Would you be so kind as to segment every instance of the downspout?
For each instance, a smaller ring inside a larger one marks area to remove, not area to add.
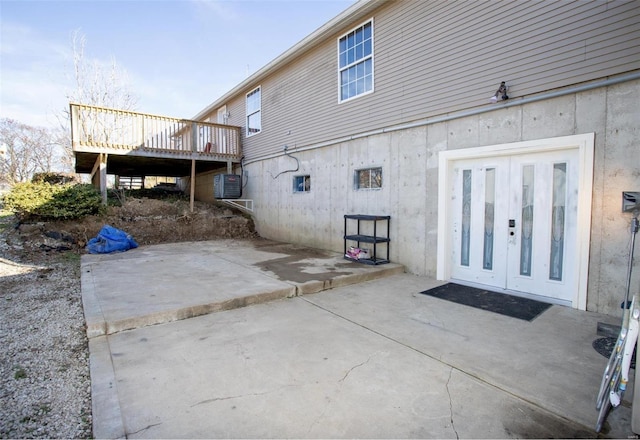
[[[603,80],[529,97],[516,100],[510,100],[499,106],[488,106],[471,110],[424,119],[410,123],[393,126],[344,137],[321,143],[299,148],[295,148],[297,152],[301,152],[333,145],[371,136],[430,125],[485,113],[506,108],[523,105],[591,90],[603,87],[607,87],[634,80],[640,79],[640,71],[610,79]],[[244,162],[246,164],[282,156],[284,153],[276,153],[263,156]]]

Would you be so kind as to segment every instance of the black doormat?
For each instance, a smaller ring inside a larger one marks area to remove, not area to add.
[[[550,304],[530,299],[490,291],[461,285],[453,283],[449,283],[438,287],[421,292],[419,293],[477,308],[524,320],[530,321],[552,306]]]
[[[593,347],[598,353],[607,358],[609,358],[615,347],[617,341],[617,337],[603,337],[597,339],[592,342]],[[634,352],[630,364],[630,368],[635,369],[636,359],[636,351],[634,348]]]

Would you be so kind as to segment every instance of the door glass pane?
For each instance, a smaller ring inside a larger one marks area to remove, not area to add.
[[[463,180],[462,209],[461,241],[461,260],[460,264],[463,266],[469,266],[470,240],[471,209],[471,177],[472,175],[471,170],[463,170]]]
[[[485,270],[492,270],[493,266],[494,222],[495,198],[495,168],[487,168],[485,175],[485,204],[484,227],[483,267]]]
[[[534,165],[528,165],[523,167],[522,174],[522,186],[521,231],[520,275],[531,276],[531,263],[533,236],[532,238],[533,228],[534,198]]]
[[[563,269],[563,258],[565,227],[566,185],[566,163],[554,164],[553,175],[553,203],[552,207],[550,257],[550,264],[549,279],[554,280],[561,281]]]

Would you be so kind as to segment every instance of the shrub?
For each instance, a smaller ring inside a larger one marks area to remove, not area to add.
[[[13,212],[22,220],[32,219],[53,220],[64,220],[80,218],[88,215],[99,214],[102,210],[101,195],[92,185],[84,184],[69,184],[55,185],[42,181],[16,184],[3,198],[5,207]]]
[[[78,177],[73,174],[64,173],[48,172],[35,173],[32,178],[32,182],[37,183],[42,183],[44,182],[52,184],[79,183],[80,182]]]

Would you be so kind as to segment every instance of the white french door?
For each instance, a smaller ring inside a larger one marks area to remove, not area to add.
[[[576,274],[579,156],[577,148],[557,151],[455,160],[449,178],[449,204],[451,220],[448,233],[451,241],[450,279],[489,286],[494,289],[545,297],[554,302],[571,304],[577,287]]]

